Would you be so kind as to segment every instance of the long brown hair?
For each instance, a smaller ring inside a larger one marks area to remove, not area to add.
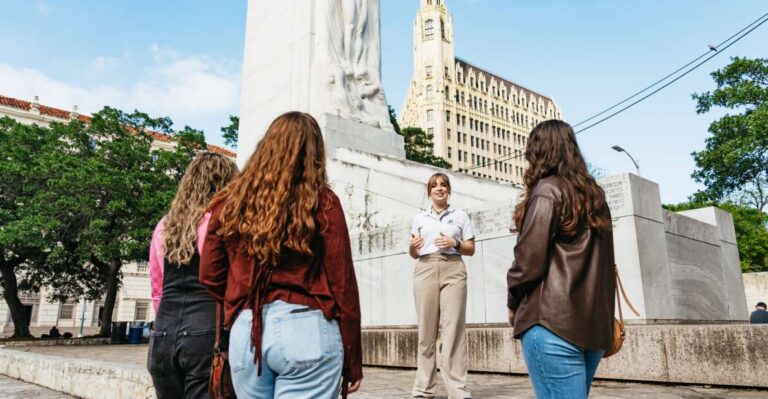
[[[573,129],[569,124],[559,120],[547,120],[538,124],[530,133],[525,153],[529,166],[524,175],[524,196],[515,209],[514,219],[517,230],[521,229],[530,195],[533,189],[540,180],[554,175],[558,178],[562,192],[562,201],[560,213],[560,232],[567,237],[574,237],[582,228],[587,227],[601,231],[609,231],[612,227],[604,192],[588,171],[586,163],[579,149]]]
[[[233,161],[219,154],[208,152],[204,152],[196,156],[188,166],[184,175],[181,180],[177,193],[165,218],[163,244],[164,242],[164,256],[172,263],[180,265],[189,263],[194,255],[197,238],[197,226],[208,203],[217,191],[223,188],[237,173],[237,166]]]
[[[320,195],[328,186],[326,171],[324,144],[320,128],[314,118],[308,114],[300,112],[287,112],[273,121],[240,175],[214,198],[212,205],[221,200],[225,201],[220,215],[221,227],[218,232],[226,241],[238,243],[245,252],[256,259],[257,265],[276,266],[282,252],[286,249],[300,254],[313,255],[310,243],[316,232],[315,216]]]

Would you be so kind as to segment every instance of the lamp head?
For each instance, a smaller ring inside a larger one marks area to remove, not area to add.
[[[618,152],[624,152],[624,149],[621,147],[617,145],[613,145],[615,146],[610,147],[614,150]]]

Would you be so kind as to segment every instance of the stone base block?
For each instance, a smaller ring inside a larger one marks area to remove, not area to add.
[[[621,352],[601,362],[596,378],[616,380],[752,387],[768,388],[768,333],[768,327],[741,324],[735,325],[628,325],[627,339]],[[468,327],[468,350],[470,371],[522,374],[527,373],[520,342],[512,338],[512,328],[506,327]],[[364,364],[373,366],[416,367],[417,330],[411,328],[392,328],[380,329],[363,329]]]
[[[80,398],[93,399],[101,399],[107,397],[115,399],[155,399],[155,393],[150,377],[144,368],[127,366],[118,368],[113,364],[84,359],[75,359],[37,354],[19,351],[0,349],[0,374],[36,384],[57,391],[63,392]]]

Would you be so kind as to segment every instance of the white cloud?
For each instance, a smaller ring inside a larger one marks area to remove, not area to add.
[[[86,88],[74,86],[54,79],[37,70],[28,68],[19,68],[6,64],[0,64],[0,94],[30,101],[34,96],[38,95],[42,104],[64,109],[70,109],[76,104],[82,112],[93,112],[108,104],[115,104],[114,100],[121,96],[120,90],[105,86],[98,86]]]
[[[239,101],[239,64],[231,60],[212,59],[206,56],[183,56],[173,50],[154,44],[152,50],[154,62],[147,70],[146,75],[125,87],[114,84],[74,85],[54,78],[39,70],[0,63],[0,94],[30,101],[37,94],[41,104],[67,109],[77,104],[81,112],[92,113],[107,105],[130,111],[137,109],[155,116],[169,116],[179,125],[187,124],[205,130],[210,134],[218,134],[218,128],[226,123],[228,114],[236,114]],[[119,59],[98,56],[92,63],[92,67],[106,72],[119,66]]]
[[[118,67],[120,63],[117,58],[103,56],[99,56],[92,61],[91,65],[94,71],[99,72],[104,72],[112,70]]]
[[[44,1],[36,1],[34,6],[36,11],[41,14],[47,16],[52,14],[53,10],[53,8],[48,2]]]

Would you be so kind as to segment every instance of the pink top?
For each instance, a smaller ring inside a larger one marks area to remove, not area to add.
[[[155,313],[157,314],[162,296],[164,268],[164,228],[165,216],[157,225],[153,233],[151,241],[149,257],[149,267],[151,286],[151,297]],[[197,229],[197,251],[201,253],[206,234],[208,223],[212,214],[209,212],[203,215]]]

